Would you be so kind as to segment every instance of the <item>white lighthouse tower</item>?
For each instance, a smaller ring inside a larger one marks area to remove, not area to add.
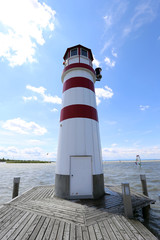
[[[62,107],[60,117],[60,126],[58,150],[56,166],[55,187],[55,196],[67,199],[88,199],[86,198],[96,199],[104,195],[104,180],[102,166],[101,147],[99,133],[99,127],[94,85],[95,81],[101,78],[100,72],[101,68],[97,68],[95,72],[92,66],[93,57],[91,50],[81,45],[77,45],[67,49],[64,58],[64,69],[62,73],[63,92],[62,103]]]

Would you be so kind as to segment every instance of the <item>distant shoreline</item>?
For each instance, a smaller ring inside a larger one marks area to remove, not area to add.
[[[0,163],[32,163],[30,164],[34,163],[32,164],[37,163],[56,163],[56,161],[50,161],[34,160],[14,160],[6,159],[2,158],[4,159],[0,159]],[[103,162],[102,160],[103,164],[114,163],[128,163],[126,162],[130,163],[128,162],[133,163],[135,163],[135,160],[103,160]],[[141,159],[142,164],[143,163],[148,162],[160,162],[160,159]]]
[[[33,160],[14,160],[4,159],[0,159],[0,164],[1,162],[10,163],[8,164],[13,163],[53,163],[51,161],[47,161]]]

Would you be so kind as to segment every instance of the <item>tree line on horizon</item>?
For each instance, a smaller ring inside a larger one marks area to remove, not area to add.
[[[0,158],[0,162],[13,163],[51,163],[51,161],[47,161],[35,160],[13,160],[2,158],[1,160]]]

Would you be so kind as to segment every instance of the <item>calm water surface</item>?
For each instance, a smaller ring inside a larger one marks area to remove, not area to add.
[[[146,226],[151,228],[154,233],[160,240],[160,202],[159,198],[160,194],[160,162],[143,162],[141,167],[137,166],[134,162],[104,162],[104,172],[105,184],[112,185],[120,184],[123,182],[128,182],[132,188],[139,192],[142,192],[140,178],[140,174],[145,174],[147,179],[148,192],[150,197],[156,200],[156,204],[152,205],[149,214],[149,220],[145,221]],[[0,163],[0,204],[6,203],[6,202],[11,200],[12,195],[13,179],[15,177],[20,177],[20,194],[38,185],[49,185],[54,184],[55,167],[55,163],[47,164],[12,164]],[[139,219],[142,221],[144,219]]]

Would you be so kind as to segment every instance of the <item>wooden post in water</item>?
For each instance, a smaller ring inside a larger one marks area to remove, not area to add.
[[[13,179],[13,188],[12,199],[18,196],[19,189],[20,177],[17,177]]]
[[[133,218],[133,212],[131,199],[130,190],[129,183],[122,183],[122,193],[123,197],[124,209],[125,216],[128,218]]]
[[[147,175],[144,174],[140,175],[140,176],[142,187],[142,191],[145,196],[148,196],[147,184],[146,180],[146,176]],[[150,205],[147,206],[143,208],[142,209],[143,217],[146,218],[144,219],[149,218],[149,213]]]
[[[145,174],[144,174],[140,175],[140,177],[142,186],[142,190],[144,195],[148,196],[148,192],[147,187],[146,177]]]

